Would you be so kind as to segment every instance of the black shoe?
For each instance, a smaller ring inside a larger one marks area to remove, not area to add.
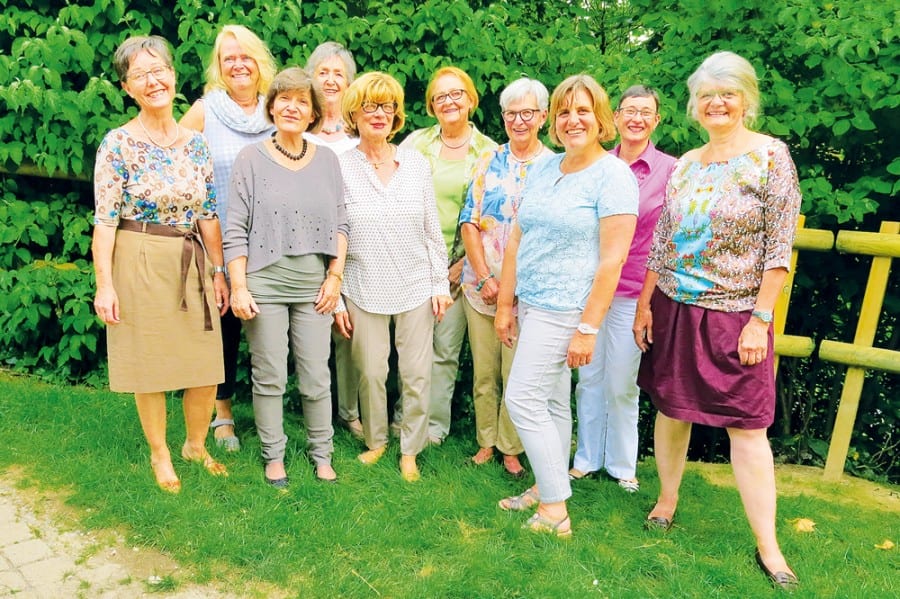
[[[795,575],[789,572],[782,571],[774,572],[770,571],[763,561],[758,549],[755,554],[755,559],[757,564],[762,571],[770,580],[774,586],[788,591],[792,591],[799,588],[799,580]]]
[[[286,476],[282,478],[275,479],[271,479],[266,476],[265,479],[266,483],[277,489],[282,490],[286,489],[289,485],[289,478]]]
[[[673,525],[674,517],[671,519],[659,516],[655,517],[649,517],[644,522],[645,529],[650,530],[660,530],[667,533]]]

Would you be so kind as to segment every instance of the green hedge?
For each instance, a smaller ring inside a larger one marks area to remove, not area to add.
[[[203,68],[217,30],[224,23],[244,23],[266,40],[281,65],[301,64],[320,41],[337,40],[354,52],[360,72],[377,69],[394,74],[407,89],[408,131],[431,123],[423,104],[424,86],[435,67],[455,63],[472,75],[483,97],[474,122],[495,139],[504,139],[496,98],[505,84],[523,74],[541,79],[550,89],[567,75],[586,71],[596,76],[612,95],[637,81],[661,89],[663,119],[656,144],[675,155],[703,142],[702,133],[685,118],[686,78],[707,54],[729,48],[748,58],[758,68],[764,105],[759,128],[788,142],[800,175],[809,227],[877,229],[881,220],[900,220],[897,197],[900,169],[900,15],[892,3],[804,0],[773,2],[734,0],[636,0],[613,2],[392,0],[317,2],[106,0],[77,3],[36,0],[0,0],[0,99],[7,108],[0,116],[0,170],[13,174],[0,177],[0,359],[21,368],[68,381],[103,380],[103,335],[91,313],[92,281],[88,256],[91,185],[65,179],[89,180],[96,147],[104,133],[134,115],[112,72],[111,55],[123,38],[136,33],[158,33],[173,43],[181,94],[176,109],[180,113],[201,94]],[[866,261],[834,254],[801,257],[788,331],[817,339],[851,340],[868,269]],[[811,360],[783,360],[779,396],[781,408],[775,432],[780,449],[790,461],[821,463],[825,439],[829,438],[844,369]],[[861,473],[898,477],[894,426],[900,418],[900,399],[894,389],[896,377],[874,373],[866,383],[850,467]],[[895,276],[884,307],[876,346],[897,349],[899,303]],[[456,400],[464,415],[469,381],[464,371]],[[36,171],[55,176],[55,181],[23,176]],[[722,451],[711,442],[710,453]]]

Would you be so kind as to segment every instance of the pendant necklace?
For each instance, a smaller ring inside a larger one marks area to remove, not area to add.
[[[457,145],[450,145],[446,140],[444,135],[442,130],[440,134],[440,138],[444,146],[451,150],[453,150],[461,148],[470,142],[473,132],[470,127],[469,136],[463,141]]]
[[[277,132],[275,132],[271,135],[275,149],[292,161],[299,161],[304,157],[307,151],[308,144],[305,138],[302,141],[302,147],[300,152],[296,154],[290,152],[279,143],[276,137]]]

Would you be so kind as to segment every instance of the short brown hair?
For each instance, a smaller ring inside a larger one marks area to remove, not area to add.
[[[314,133],[319,131],[322,121],[322,108],[324,104],[323,94],[317,82],[305,69],[298,67],[289,67],[279,72],[272,81],[265,97],[265,116],[272,123],[271,109],[278,94],[293,92],[308,92],[311,100],[314,117],[311,121],[307,131]]]
[[[131,36],[121,43],[114,54],[113,65],[119,80],[124,83],[127,79],[127,75],[132,59],[139,53],[145,50],[152,55],[161,59],[169,68],[173,68],[173,59],[169,44],[163,37],[155,36]]]
[[[550,126],[549,131],[551,141],[557,145],[562,145],[556,133],[555,121],[560,110],[569,105],[575,93],[583,90],[591,99],[594,115],[598,122],[599,128],[598,142],[612,141],[617,136],[608,94],[593,77],[585,74],[569,76],[555,88],[551,97],[549,115]]]

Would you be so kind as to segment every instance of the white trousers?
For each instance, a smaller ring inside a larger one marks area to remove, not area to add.
[[[632,329],[637,303],[636,299],[615,297],[600,328],[592,362],[579,369],[579,381],[576,388],[577,434],[577,447],[572,467],[586,473],[605,469],[613,478],[629,480],[635,478],[638,447],[639,390],[636,381],[641,354],[633,339]]]

